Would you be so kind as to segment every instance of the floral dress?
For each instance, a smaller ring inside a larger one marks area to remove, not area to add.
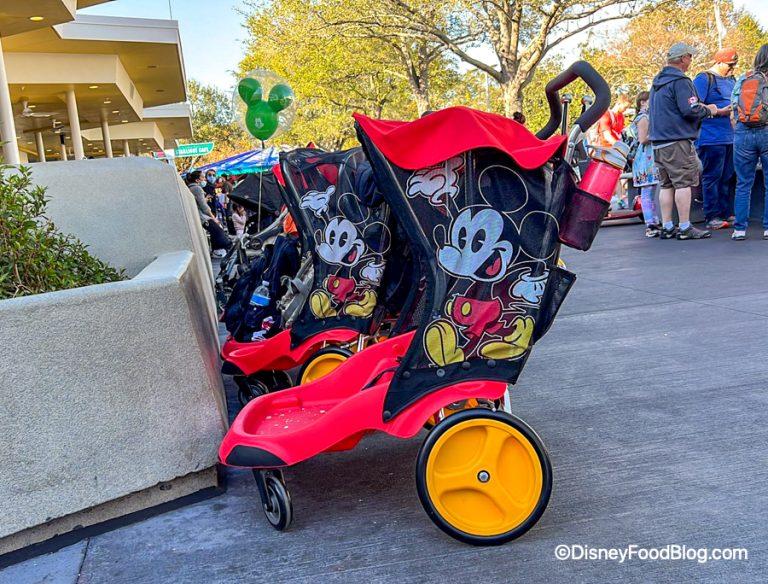
[[[636,187],[640,187],[654,185],[659,182],[659,172],[654,160],[652,145],[650,142],[646,144],[639,144],[632,164],[633,184]],[[629,129],[636,140],[638,136],[637,123],[642,119],[648,116],[647,111],[643,110],[635,117]]]

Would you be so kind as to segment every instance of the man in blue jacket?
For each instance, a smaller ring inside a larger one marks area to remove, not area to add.
[[[652,144],[656,163],[659,169],[661,189],[659,196],[663,226],[660,238],[682,240],[707,238],[711,235],[709,231],[697,229],[690,224],[691,188],[699,185],[699,163],[693,143],[698,137],[702,120],[715,115],[719,109],[714,104],[702,105],[692,81],[685,74],[690,66],[693,55],[697,50],[683,42],[672,45],[667,54],[667,64],[653,80],[649,101],[649,138]],[[675,227],[672,220],[673,205],[677,207],[679,226]]]
[[[696,144],[698,155],[702,163],[702,190],[705,218],[708,229],[719,229],[729,227],[729,219],[730,187],[734,173],[733,150],[734,132],[730,117],[731,110],[730,99],[735,83],[733,72],[738,62],[738,54],[734,48],[723,48],[716,53],[714,65],[708,70],[700,73],[694,78],[694,85],[702,103],[713,104],[719,107],[715,118],[705,119],[702,123],[700,136]]]

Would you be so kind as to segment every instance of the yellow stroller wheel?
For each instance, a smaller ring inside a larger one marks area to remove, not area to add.
[[[534,431],[519,418],[503,412],[473,409],[456,413],[444,419],[427,435],[417,458],[416,473],[418,495],[427,514],[440,529],[456,539],[474,545],[499,545],[521,536],[535,524],[546,509],[552,489],[552,473],[550,460],[544,445]]]
[[[311,382],[324,376],[335,370],[338,366],[353,354],[350,350],[339,347],[327,347],[320,350],[304,363],[299,372],[298,379],[300,385]]]

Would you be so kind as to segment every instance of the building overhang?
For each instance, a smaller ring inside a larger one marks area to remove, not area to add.
[[[74,55],[109,55],[117,57],[141,96],[146,107],[186,101],[186,78],[177,21],[167,20],[78,15],[74,21],[13,36],[3,41],[4,53],[30,53]]]
[[[66,127],[68,118],[66,99],[66,92],[73,89],[76,98],[81,128],[85,129],[99,126],[103,118],[113,123],[140,121],[144,108],[143,99],[117,56],[100,54],[22,53],[7,53],[5,57],[6,67],[17,132],[21,134],[28,132],[53,129],[54,120],[63,121]],[[25,115],[25,105],[33,109],[30,115]]]
[[[73,20],[77,9],[84,8],[107,2],[112,0],[0,0],[0,36],[4,39],[14,35],[52,26]]]

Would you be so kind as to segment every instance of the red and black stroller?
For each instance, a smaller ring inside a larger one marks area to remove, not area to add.
[[[541,440],[527,424],[511,414],[508,388],[516,382],[534,343],[546,333],[576,277],[557,265],[561,240],[581,249],[588,249],[609,204],[577,188],[567,157],[573,145],[563,136],[541,140],[507,118],[459,107],[439,111],[413,122],[380,121],[356,114],[358,137],[369,160],[378,186],[412,251],[419,275],[402,311],[399,334],[364,348],[321,379],[252,400],[238,415],[220,446],[220,460],[227,465],[253,468],[267,518],[278,531],[291,524],[292,507],[282,470],[323,452],[352,449],[367,432],[378,431],[407,439],[426,426],[430,427],[416,461],[416,486],[423,508],[438,527],[456,539],[475,545],[500,544],[521,536],[537,522],[549,502],[553,479],[549,457]],[[595,90],[596,102],[577,122],[572,138],[596,121],[609,105],[610,93],[603,79],[587,64],[580,61],[546,87],[553,119],[538,135],[546,139],[559,126],[561,112],[557,91],[580,75]],[[470,401],[477,406],[446,415],[449,406]]]
[[[371,342],[385,312],[379,297],[391,242],[389,209],[375,190],[370,168],[360,147],[342,152],[329,153],[313,149],[301,149],[281,154],[281,169],[286,188],[285,202],[297,225],[301,248],[307,255],[304,265],[310,269],[297,314],[288,315],[287,307],[277,301],[287,293],[279,262],[272,262],[263,273],[265,280],[274,283],[270,286],[271,302],[267,307],[250,310],[245,319],[253,317],[260,323],[268,318],[276,323],[259,342],[244,342],[235,336],[228,339],[222,349],[223,373],[233,375],[239,387],[240,401],[246,403],[255,396],[290,386],[291,380],[286,371],[301,366],[298,376],[299,383],[306,383],[327,374],[353,353]],[[277,277],[272,277],[272,270],[277,270]]]

